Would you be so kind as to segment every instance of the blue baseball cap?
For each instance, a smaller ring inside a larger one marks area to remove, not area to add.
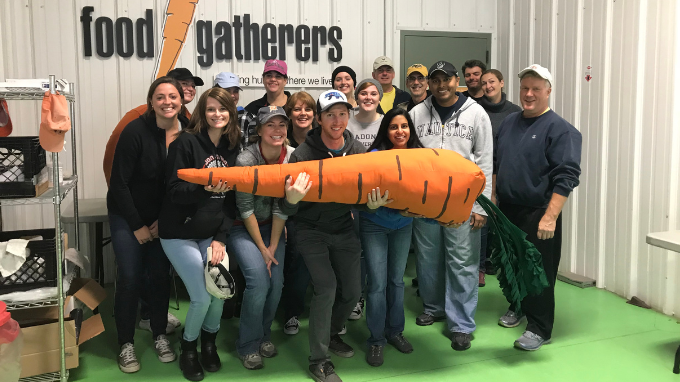
[[[240,90],[243,90],[240,86],[239,77],[231,72],[221,72],[215,76],[214,85],[226,89],[232,87],[236,87]]]

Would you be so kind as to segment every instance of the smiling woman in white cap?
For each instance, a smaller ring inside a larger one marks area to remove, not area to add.
[[[204,270],[207,259],[207,249],[211,248],[213,265],[220,263],[225,255],[225,243],[236,212],[234,194],[228,185],[221,182],[214,186],[201,186],[183,181],[177,177],[177,170],[185,168],[205,168],[234,166],[240,147],[240,132],[235,118],[236,110],[232,96],[222,88],[211,88],[200,97],[189,124],[169,147],[166,174],[166,194],[159,218],[159,235],[165,253],[186,286],[191,301],[188,309],[181,341],[180,367],[186,379],[196,381],[203,379],[204,370],[212,372],[219,370],[222,365],[216,348],[216,337],[219,330],[224,300],[210,295],[206,289]],[[197,348],[199,336],[201,343],[201,358],[199,363]]]
[[[544,269],[550,285],[539,296],[527,296],[522,301],[521,308],[528,320],[524,334],[514,342],[514,346],[524,350],[534,351],[551,341],[555,315],[555,301],[554,288],[561,255],[562,224],[561,211],[571,192],[579,184],[582,135],[577,129],[549,108],[549,99],[554,81],[551,74],[545,67],[533,64],[520,72],[520,100],[524,111],[509,115],[502,123],[494,142],[495,151],[494,160],[493,191],[499,204],[500,209],[511,222],[528,234],[526,239],[535,245],[542,257]],[[506,327],[517,327],[523,318],[510,309],[499,320],[499,325]]]
[[[259,196],[244,192],[236,192],[236,202],[239,214],[230,233],[228,243],[229,253],[235,256],[245,277],[246,283],[240,317],[239,334],[237,341],[237,351],[244,367],[252,370],[264,367],[262,359],[277,356],[277,350],[271,339],[271,326],[280,298],[283,285],[283,277],[285,246],[283,231],[287,216],[280,211],[278,198]],[[287,144],[288,118],[283,108],[278,106],[269,106],[259,109],[256,135],[250,136],[251,144],[237,157],[236,166],[250,166],[287,163],[294,149]]]
[[[279,202],[283,214],[295,217],[297,245],[311,276],[314,293],[310,306],[309,339],[311,353],[309,370],[315,381],[339,381],[328,353],[329,350],[340,357],[353,357],[354,349],[342,340],[339,334],[360,297],[360,262],[361,246],[353,227],[353,222],[350,210],[353,206],[347,204],[302,202],[304,196],[311,186],[308,175],[301,173],[294,181],[289,177],[286,182],[286,197]],[[365,147],[354,139],[353,134],[346,130],[351,106],[339,90],[329,90],[320,95],[317,102],[318,121],[321,127],[312,130],[304,143],[300,145],[290,157],[289,163],[317,160],[366,152]],[[371,190],[368,204],[354,206],[362,210],[375,209],[388,203],[388,195],[380,196],[380,190]]]

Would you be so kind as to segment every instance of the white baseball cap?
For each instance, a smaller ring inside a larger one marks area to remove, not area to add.
[[[521,79],[526,73],[530,72],[534,72],[543,79],[548,80],[552,87],[553,83],[553,78],[551,74],[548,69],[537,64],[532,64],[532,65],[526,68],[519,73],[518,76]]]
[[[318,113],[322,112],[337,104],[341,104],[346,105],[348,109],[352,109],[352,104],[348,103],[345,95],[337,90],[329,90],[322,93],[319,97],[317,103],[317,109]]]
[[[206,289],[209,294],[215,297],[223,300],[232,298],[236,291],[235,281],[229,272],[229,258],[227,253],[225,251],[225,256],[221,263],[215,266],[211,265],[212,252],[212,248],[207,248],[207,260],[205,270]]]

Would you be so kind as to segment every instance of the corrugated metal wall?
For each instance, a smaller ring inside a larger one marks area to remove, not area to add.
[[[555,79],[552,95],[552,104],[556,111],[583,132],[583,144],[581,185],[571,197],[565,209],[565,240],[561,268],[598,280],[596,285],[628,298],[635,295],[667,314],[677,314],[680,310],[678,271],[677,255],[645,244],[646,233],[678,228],[678,177],[680,173],[678,131],[680,110],[673,111],[675,63],[678,44],[676,33],[677,15],[676,1],[613,0],[500,0],[498,4],[498,66],[508,77],[508,95],[511,100],[518,101],[518,71],[532,63],[538,63],[551,69]],[[587,70],[593,76],[589,82],[585,78]]]
[[[163,21],[167,0],[0,0],[0,81],[9,78],[46,78],[50,74],[75,82],[77,87],[76,132],[79,155],[80,198],[104,198],[107,190],[102,169],[104,148],[111,132],[124,113],[144,102],[155,64],[154,59],[122,58],[116,55],[109,58],[84,57],[80,16],[83,6],[94,6],[93,20],[102,15],[114,19],[128,17],[133,20],[144,16],[145,9],[153,9],[154,15],[156,52],[160,38],[158,34]],[[434,0],[289,0],[283,1],[267,0],[234,1],[214,0],[200,0],[186,44],[176,66],[186,67],[210,84],[215,74],[224,71],[256,76],[261,73],[263,61],[215,61],[210,68],[201,68],[197,62],[195,20],[232,21],[234,15],[250,14],[254,23],[331,26],[336,25],[342,28],[343,64],[356,69],[358,78],[369,78],[375,57],[385,54],[392,56],[399,74],[399,34],[402,29],[496,33],[496,4],[494,0],[455,0],[442,2]],[[53,226],[53,206],[40,207],[3,207],[2,213],[5,230]],[[9,107],[15,128],[14,135],[37,135],[39,123],[39,103],[10,102]],[[335,65],[324,59],[317,62],[297,63],[287,59],[290,75],[330,76]],[[244,105],[263,94],[263,87],[243,90],[240,103]],[[92,254],[90,233],[84,224],[81,228],[83,249]],[[59,156],[68,174],[71,166],[68,152]],[[110,246],[105,253],[106,269],[113,270]],[[325,89],[317,87],[306,89],[315,96]],[[294,54],[294,47],[288,46],[288,58]],[[492,60],[495,60],[495,38],[492,47]],[[287,90],[298,91],[299,87],[287,86]],[[322,58],[326,48],[321,47]],[[402,84],[398,77],[394,83]],[[94,20],[91,26],[94,35]]]

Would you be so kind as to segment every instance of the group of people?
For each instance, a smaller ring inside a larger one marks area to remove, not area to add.
[[[141,369],[133,344],[139,301],[142,319],[138,325],[152,332],[156,352],[161,362],[173,362],[177,356],[166,335],[176,330],[180,321],[167,312],[171,267],[177,272],[189,292],[190,303],[180,340],[180,369],[187,380],[198,381],[221,367],[216,344],[225,302],[207,292],[204,274],[208,252],[212,253],[211,263],[217,265],[228,255],[244,279],[240,292],[239,329],[236,350],[245,369],[259,369],[279,351],[271,338],[271,326],[281,299],[285,316],[284,333],[298,334],[308,284],[314,289],[309,309],[309,372],[314,381],[340,381],[329,354],[352,358],[355,350],[341,338],[347,320],[365,317],[371,335],[367,340],[366,362],[373,366],[382,366],[387,343],[405,354],[415,349],[404,335],[404,276],[410,245],[415,249],[419,290],[424,309],[415,322],[422,327],[446,319],[454,351],[470,349],[486,250],[486,213],[476,204],[467,222],[448,225],[408,212],[389,208],[389,190],[370,189],[366,205],[303,202],[314,180],[303,172],[284,181],[285,197],[278,199],[232,190],[228,182],[204,187],[177,178],[178,169],[284,164],[395,149],[432,148],[452,150],[478,165],[488,179],[484,192],[541,252],[550,284],[541,295],[525,297],[521,307],[528,321],[526,332],[514,343],[520,349],[537,350],[551,339],[554,316],[554,288],[561,248],[561,208],[580,177],[581,133],[548,107],[553,80],[548,70],[535,64],[521,72],[520,107],[505,99],[503,74],[474,59],[462,67],[468,90],[459,93],[459,72],[450,62],[438,61],[429,68],[419,63],[407,68],[406,92],[392,84],[396,73],[391,58],[381,56],[374,61],[372,77],[357,82],[355,70],[342,65],[332,72],[333,87],[315,99],[306,92],[289,93],[285,89],[288,71],[284,60],[267,60],[262,76],[266,94],[243,108],[237,106],[241,89],[237,74],[219,73],[213,86],[201,95],[191,115],[184,105],[192,102],[203,80],[180,67],[151,83],[145,104],[130,111],[119,123],[107,144],[104,165],[109,190],[107,198],[113,245],[118,269],[114,312],[120,348],[117,365],[128,374]],[[504,327],[517,327],[523,318],[509,309],[498,321]]]

